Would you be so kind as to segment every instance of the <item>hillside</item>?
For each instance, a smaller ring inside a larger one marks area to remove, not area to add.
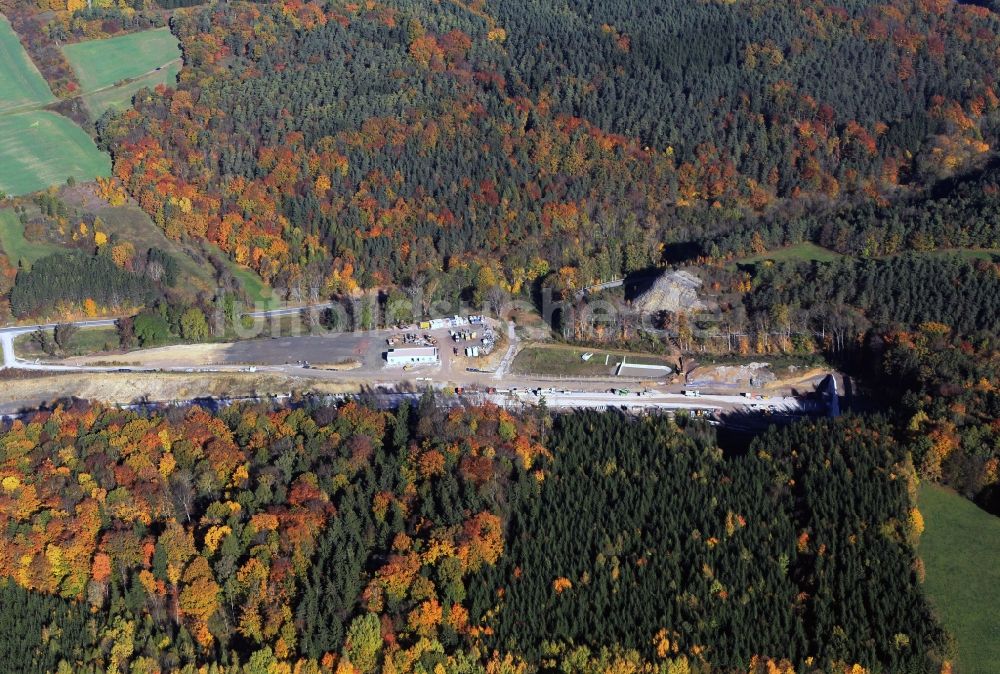
[[[332,290],[446,274],[446,287],[459,290],[475,283],[478,266],[516,292],[526,282],[557,270],[562,283],[575,287],[661,262],[664,243],[694,239],[707,228],[794,198],[802,203],[876,199],[931,182],[989,153],[1000,127],[1000,102],[989,74],[997,69],[1000,21],[986,9],[939,0],[828,3],[818,0],[679,3],[581,2],[570,6],[545,0],[436,3],[429,0],[400,0],[359,6],[351,3],[226,4],[178,11],[173,25],[183,44],[185,65],[178,90],[154,94],[101,130],[115,157],[115,175],[172,236],[206,237],[269,280],[320,274]]]

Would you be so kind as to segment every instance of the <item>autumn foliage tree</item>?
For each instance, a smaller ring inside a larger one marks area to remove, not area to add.
[[[115,187],[126,190],[170,237],[207,239],[275,285],[291,288],[306,275],[332,293],[390,284],[405,285],[425,275],[447,280],[441,288],[460,292],[476,286],[483,268],[495,268],[495,286],[515,294],[556,269],[579,287],[665,262],[661,244],[730,234],[741,217],[750,221],[738,234],[760,251],[769,241],[749,241],[760,215],[805,197],[818,204],[863,203],[880,207],[909,187],[932,183],[987,155],[1000,127],[1000,96],[987,73],[997,70],[1000,40],[994,20],[964,3],[893,2],[832,7],[818,1],[738,3],[605,2],[588,10],[506,0],[487,3],[329,4],[295,1],[258,5],[218,4],[175,15],[171,26],[183,43],[186,67],[177,87],[146,92],[131,109],[101,123],[100,134],[114,156]],[[395,96],[372,87],[372,82],[392,82]]]

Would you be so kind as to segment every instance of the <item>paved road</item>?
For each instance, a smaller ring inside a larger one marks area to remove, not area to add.
[[[17,336],[34,332],[39,329],[53,329],[58,324],[52,323],[0,328],[0,343],[3,353],[3,363],[2,368],[15,367],[24,369],[64,371],[81,369],[80,367],[39,363],[18,359],[12,346]],[[98,319],[72,322],[76,326],[81,328],[104,327],[113,326],[117,319]],[[109,368],[84,368],[95,370],[103,370]]]
[[[676,410],[681,409],[723,412],[740,410],[779,413],[801,413],[807,409],[800,399],[792,397],[771,397],[761,400],[751,400],[741,396],[719,395],[703,395],[691,397],[678,393],[665,392],[653,389],[643,389],[623,395],[620,391],[580,391],[561,388],[500,391],[489,396],[496,404],[509,405],[537,404],[544,399],[547,407],[557,409],[603,409],[607,408],[637,411],[656,409],[665,410]]]
[[[317,304],[302,307],[293,307],[247,312],[242,315],[253,318],[264,317],[273,317],[299,314],[306,310],[321,310],[335,306],[337,303],[332,302]]]
[[[682,395],[652,391],[626,397],[607,392],[542,390],[535,393],[530,390],[486,392],[480,390],[466,391],[461,395],[442,395],[440,399],[444,405],[458,406],[488,402],[513,410],[538,405],[543,398],[548,408],[563,411],[590,409],[599,411],[618,410],[630,413],[691,411],[702,413],[714,422],[734,414],[738,424],[739,414],[753,414],[746,401],[730,396],[703,396],[699,399],[692,399]],[[812,410],[796,398],[778,398],[766,400],[775,410],[757,410],[756,414],[765,422],[791,419]],[[404,399],[416,404],[422,395],[422,390],[392,390],[383,386],[364,393],[365,399],[381,408],[395,409]],[[286,400],[292,397],[289,392],[271,395],[237,398],[197,399],[198,404],[222,407],[235,403],[265,400]],[[133,402],[126,400],[105,402],[117,403],[126,408],[160,408],[175,405],[190,404],[190,400]],[[34,404],[13,403],[0,406],[0,416],[8,417],[17,416],[28,408],[34,409]],[[325,398],[338,401],[354,398],[358,394],[334,394]]]
[[[681,410],[702,412],[712,424],[724,419],[728,425],[740,426],[739,414],[748,412],[745,400],[737,401],[733,396],[704,396],[699,400],[693,400],[684,396],[656,391],[645,391],[642,396],[623,397],[616,394],[597,392],[577,392],[540,389],[536,394],[529,390],[506,390],[489,393],[479,390],[467,391],[462,395],[442,395],[439,399],[442,404],[454,407],[489,402],[514,410],[535,405],[543,398],[549,408],[565,411],[578,409],[619,410],[630,413],[657,411],[675,412]],[[196,402],[200,405],[221,408],[235,403],[268,400],[280,401],[292,399],[291,392],[249,397],[159,401],[148,400],[143,402],[116,401],[121,407],[132,409],[157,409]],[[416,405],[423,394],[422,390],[393,390],[379,386],[364,393],[365,401],[382,409],[395,409],[404,400]],[[767,401],[777,409],[757,417],[756,430],[765,427],[767,423],[795,418],[810,409],[794,398],[773,398]],[[33,413],[34,405],[7,404],[0,406],[0,417],[11,418]],[[341,393],[322,396],[330,403],[356,398],[358,394]]]

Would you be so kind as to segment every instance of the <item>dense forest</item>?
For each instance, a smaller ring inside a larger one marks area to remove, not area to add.
[[[917,331],[897,331],[870,337],[861,349],[859,370],[867,367],[871,383],[888,399],[893,401],[900,435],[909,446],[922,477],[950,485],[995,515],[1000,515],[1000,408],[1000,346],[995,333],[979,333],[970,339],[957,336],[940,324],[929,323]]]
[[[830,263],[781,263],[765,266],[754,277],[752,290],[743,299],[748,315],[780,331],[810,330],[814,333],[842,328],[844,319],[856,330],[869,326],[888,327],[896,325],[910,328],[933,322],[942,324],[959,335],[973,335],[980,332],[996,334],[1000,329],[1000,278],[993,263],[983,260],[977,262],[944,256],[906,255],[876,260],[861,260],[846,258]]]
[[[690,220],[692,231],[703,231],[695,240],[690,256],[710,261],[727,260],[744,255],[809,241],[846,255],[868,257],[894,255],[905,251],[926,252],[938,249],[1000,249],[1000,229],[996,225],[1000,215],[1000,163],[992,161],[986,166],[956,177],[933,182],[927,190],[885,203],[872,202],[835,208],[818,208],[809,203],[791,204],[781,212],[764,217],[745,217],[735,221],[717,221],[702,228],[695,217]]]
[[[60,302],[67,307],[81,307],[91,316],[96,316],[99,308],[108,308],[117,311],[145,304],[153,295],[153,283],[147,278],[122,269],[108,256],[90,256],[78,251],[55,253],[35,262],[29,270],[20,272],[10,295],[11,312],[18,318],[37,314],[44,310],[59,310]]]
[[[941,634],[928,621],[928,608],[912,583],[916,560],[903,550],[908,536],[915,536],[907,489],[914,472],[881,423],[850,420],[835,427],[805,424],[757,439],[746,456],[723,461],[709,438],[678,435],[662,417],[634,424],[610,415],[586,414],[558,419],[552,441],[553,471],[537,491],[516,494],[510,522],[510,553],[488,573],[491,582],[470,597],[486,606],[495,590],[506,589],[495,641],[541,656],[547,642],[595,646],[636,648],[649,659],[680,653],[702,653],[718,670],[736,671],[746,667],[753,653],[785,656],[801,666],[810,656],[821,662],[860,662],[879,671],[925,671],[927,655],[901,643],[941,644]],[[856,584],[844,581],[865,568],[865,580]],[[842,437],[828,441],[821,438],[831,432]]]
[[[422,284],[432,275],[460,288],[479,275],[516,293],[533,280],[553,275],[569,288],[661,263],[670,256],[671,244],[696,240],[782,207],[787,202],[820,206],[854,202],[875,209],[982,161],[996,140],[1000,106],[994,82],[1000,21],[988,9],[938,0],[828,3],[817,0],[736,3],[588,2],[563,5],[546,1],[408,2],[227,4],[176,10],[171,25],[183,44],[185,67],[177,90],[152,91],[136,98],[134,109],[100,123],[100,136],[113,153],[118,181],[171,237],[206,238],[280,287],[308,275],[333,293],[384,284]],[[963,234],[888,233],[893,249],[995,243],[995,231]]]
[[[804,425],[760,437],[745,455],[723,455],[710,428],[693,423],[680,428],[665,416],[636,421],[610,412],[549,417],[543,409],[513,415],[494,407],[448,409],[429,397],[387,413],[353,401],[336,406],[307,400],[290,407],[238,405],[213,413],[197,407],[141,412],[72,403],[13,422],[0,436],[0,607],[1,641],[5,671],[122,672],[188,671],[207,663],[211,672],[521,672],[555,668],[575,672],[931,672],[947,665],[951,647],[919,589],[922,570],[912,548],[923,526],[912,501],[916,475],[908,454],[882,420],[853,418]]]
[[[994,255],[976,257],[939,251],[870,258],[845,256],[828,261],[774,261],[766,258],[750,263],[705,265],[697,271],[712,289],[710,296],[717,305],[710,311],[663,316],[661,336],[695,358],[735,357],[761,359],[823,356],[829,365],[847,373],[860,386],[854,401],[863,408],[878,407],[891,417],[897,437],[910,448],[921,477],[950,485],[995,514],[1000,514],[1000,390],[996,385],[1000,378],[1000,268]],[[631,341],[640,346],[652,338],[638,330]],[[623,331],[610,331],[606,339],[621,339]]]
[[[716,352],[825,354],[829,360],[856,378],[870,393],[870,402],[892,414],[900,438],[909,445],[922,477],[949,484],[995,514],[1000,514],[1000,392],[995,384],[1000,380],[1000,270],[995,259],[973,259],[938,252],[871,259],[844,257],[832,262],[764,262],[751,265],[750,271],[724,271],[721,284],[743,285],[742,292],[723,294],[724,304],[716,322],[709,324],[702,337],[693,337],[689,346]]]

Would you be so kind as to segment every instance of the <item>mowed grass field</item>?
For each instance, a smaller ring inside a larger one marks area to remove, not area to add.
[[[94,142],[82,129],[67,118],[51,112],[39,110],[18,114],[0,115],[0,190],[10,195],[23,195],[61,183],[71,176],[81,182],[110,174],[111,163],[108,155],[99,151]]]
[[[161,84],[173,87],[176,83],[176,79],[181,67],[178,61],[165,66],[160,70],[139,77],[114,87],[101,90],[82,96],[94,119],[98,118],[108,109],[121,110],[129,107],[136,92],[143,88],[153,89]]]
[[[39,108],[55,100],[47,85],[21,45],[6,18],[0,16],[0,191],[13,195],[27,194],[63,182],[70,176],[83,181],[110,174],[110,157],[99,151],[93,141],[81,128],[65,117]]]
[[[168,27],[115,37],[70,44],[63,47],[63,52],[74,70],[84,91],[90,93],[126,79],[137,78],[181,57],[178,40],[170,33]]]
[[[920,540],[918,552],[925,564],[926,576],[924,587],[945,627],[955,636],[958,648],[957,674],[994,674],[1000,665],[1000,518],[989,514],[959,495],[935,485],[923,483],[918,494],[918,505],[925,522],[925,530]]]
[[[45,105],[56,99],[39,72],[26,53],[6,17],[0,16],[0,113],[19,109]]]

